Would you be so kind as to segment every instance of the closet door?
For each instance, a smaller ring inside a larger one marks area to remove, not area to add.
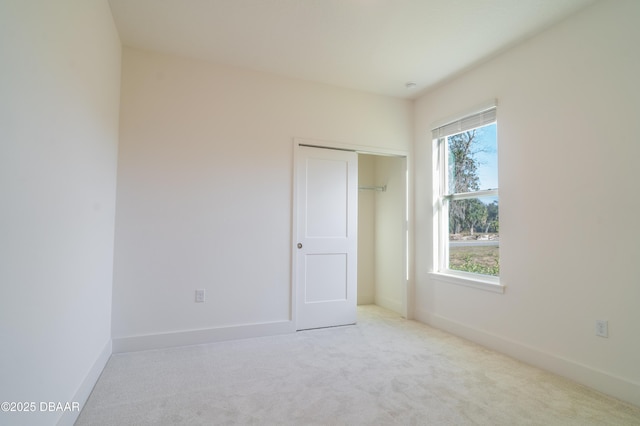
[[[297,146],[296,209],[297,237],[295,263],[296,293],[296,326],[297,330],[352,324],[356,323],[357,281],[357,187],[358,171],[357,154],[353,152],[304,146]]]

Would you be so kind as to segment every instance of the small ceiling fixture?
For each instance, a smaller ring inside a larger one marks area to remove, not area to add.
[[[417,85],[415,82],[411,81],[405,84],[405,87],[408,89],[412,89],[418,86]]]

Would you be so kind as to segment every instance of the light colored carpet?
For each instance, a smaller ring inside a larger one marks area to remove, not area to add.
[[[76,425],[224,425],[228,424],[283,425],[592,425],[640,425],[640,408],[616,400],[582,386],[417,322],[404,320],[395,314],[375,306],[359,307],[358,325],[300,332],[293,334],[152,351],[113,355],[79,417]]]

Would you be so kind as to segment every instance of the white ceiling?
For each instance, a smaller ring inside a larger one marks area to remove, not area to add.
[[[387,95],[410,98],[558,21],[582,8],[595,0],[109,0],[122,43],[127,46],[207,60],[214,62]],[[411,90],[404,87],[407,81],[416,81],[417,87]]]

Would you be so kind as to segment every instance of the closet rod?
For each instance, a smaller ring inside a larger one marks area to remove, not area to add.
[[[383,186],[359,186],[358,189],[361,190],[373,190],[381,192],[385,192],[387,188],[387,186],[385,185]]]

